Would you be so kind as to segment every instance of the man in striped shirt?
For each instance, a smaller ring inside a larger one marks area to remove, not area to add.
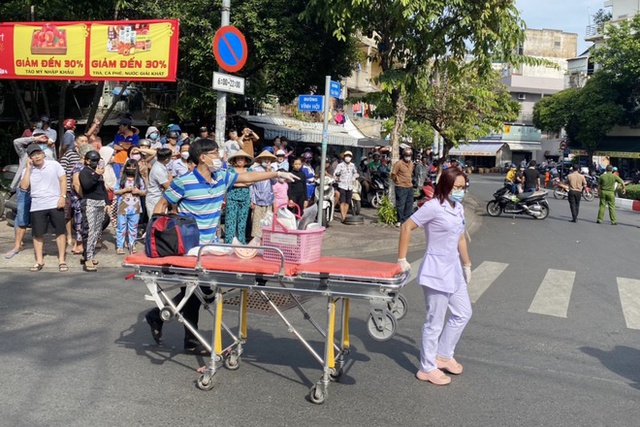
[[[66,235],[67,245],[74,243],[71,253],[78,254],[82,253],[83,247],[80,233],[74,233],[72,229],[72,225],[76,227],[81,227],[81,224],[71,224],[74,218],[81,218],[80,203],[72,203],[75,201],[71,192],[72,179],[73,171],[77,163],[81,163],[81,158],[78,151],[81,146],[88,144],[88,138],[84,134],[80,134],[75,138],[74,147],[66,151],[60,159],[60,163],[65,171],[67,183],[67,191],[64,208],[66,224]]]
[[[227,190],[237,183],[251,183],[264,180],[279,178],[292,182],[299,178],[288,172],[250,172],[239,174],[222,169],[222,163],[217,143],[209,139],[201,139],[194,142],[189,149],[190,157],[196,166],[192,172],[174,179],[171,184],[155,207],[153,214],[163,214],[172,206],[176,206],[179,213],[188,213],[194,216],[200,230],[200,245],[217,242],[217,229],[221,215],[222,204]],[[183,315],[186,321],[197,329],[200,305],[200,301],[196,296],[192,296],[184,306]],[[159,316],[159,309],[155,308],[147,313],[146,319],[151,328],[152,336],[159,345],[162,339],[162,322]],[[197,354],[208,354],[206,348],[200,344],[194,334],[185,327],[184,350],[190,353]],[[180,301],[184,296],[184,287],[174,300]]]

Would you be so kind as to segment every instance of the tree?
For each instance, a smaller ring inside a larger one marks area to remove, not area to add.
[[[439,62],[457,62],[471,57],[469,66],[475,69],[479,79],[490,74],[492,61],[497,55],[507,62],[515,62],[515,48],[524,41],[524,25],[512,0],[486,0],[481,2],[458,0],[338,0],[329,2],[322,0],[311,0],[306,15],[321,17],[327,22],[335,23],[335,36],[344,40],[359,31],[375,39],[377,50],[373,58],[379,61],[382,71],[380,78],[383,91],[389,96],[394,107],[395,125],[391,133],[392,159],[397,161],[399,140],[407,114],[406,95],[418,86],[418,81],[431,74],[427,70],[431,67],[439,69]],[[447,71],[450,78],[456,77],[456,70],[452,69]]]
[[[626,113],[625,118],[626,124],[636,125],[640,120],[640,54],[640,15],[636,15],[631,21],[623,21],[606,26],[606,42],[592,52],[593,61],[601,66],[597,74],[602,75],[614,89],[618,91],[616,102],[622,106]]]
[[[533,112],[533,124],[539,129],[552,132],[559,134],[562,129],[566,127],[570,117],[575,112],[573,107],[579,94],[579,89],[567,89],[547,97],[543,98],[534,105]]]
[[[336,40],[324,21],[317,23],[308,23],[300,16],[306,5],[306,0],[233,0],[230,21],[243,32],[247,40],[249,54],[247,64],[236,75],[247,78],[246,97],[259,102],[268,94],[277,96],[281,102],[288,102],[301,93],[308,93],[312,87],[323,88],[326,74],[339,79],[349,75],[356,60],[357,51],[353,40]],[[211,86],[212,72],[218,68],[213,56],[211,43],[216,30],[220,27],[221,12],[219,7],[212,7],[212,0],[192,0],[188,2],[177,2],[173,0],[129,0],[123,3],[119,13],[121,18],[135,19],[162,18],[180,18],[180,43],[178,77],[181,84],[177,111],[183,120],[199,121],[215,115],[216,96]],[[240,103],[242,98],[233,96],[230,103]]]
[[[593,23],[599,26],[604,26],[605,23],[611,21],[612,17],[612,15],[611,11],[608,11],[604,9],[599,9],[593,16]]]
[[[442,157],[447,157],[450,149],[457,146],[460,141],[476,140],[486,136],[498,129],[502,129],[505,122],[516,120],[520,109],[519,103],[512,100],[506,86],[501,83],[499,73],[495,71],[488,72],[486,76],[479,76],[472,65],[461,63],[455,63],[443,68],[444,72],[434,72],[434,79],[429,80],[423,79],[417,81],[417,89],[407,97],[410,114],[413,119],[427,123],[443,138],[443,148]],[[450,70],[455,70],[454,75],[450,77]]]
[[[326,74],[340,79],[351,74],[358,53],[353,39],[339,40],[333,36],[331,24],[321,20],[307,21],[301,14],[307,5],[307,0],[232,0],[231,23],[241,29],[247,38],[249,55],[245,68],[236,74],[247,78],[246,98],[259,102],[266,94],[275,95],[283,102],[288,102],[300,93],[308,93],[313,86],[323,89]],[[112,20],[117,15],[117,19],[151,19],[180,18],[180,31],[178,73],[179,96],[177,106],[178,116],[183,120],[202,121],[215,115],[216,95],[211,86],[212,72],[217,69],[211,45],[215,32],[220,26],[220,0],[191,0],[187,2],[171,0],[119,0],[104,2],[85,0],[40,0],[36,9],[35,20]],[[31,0],[11,0],[0,5],[0,16],[7,21],[28,21]],[[243,102],[244,98],[231,95],[230,104]],[[20,82],[24,87],[28,82]]]
[[[543,130],[559,132],[561,128],[565,128],[569,141],[574,144],[579,144],[591,156],[602,140],[611,130],[615,125],[623,123],[625,119],[625,110],[617,101],[619,94],[618,86],[612,84],[607,75],[599,71],[590,78],[582,89],[568,89],[538,102],[534,108],[534,125]]]

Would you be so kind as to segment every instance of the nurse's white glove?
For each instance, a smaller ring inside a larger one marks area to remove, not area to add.
[[[411,265],[407,262],[406,258],[399,258],[397,261],[397,262],[400,266],[403,272],[405,272],[410,271],[411,267]]]
[[[464,278],[467,285],[470,283],[471,277],[471,265],[472,264],[462,265]]]
[[[294,182],[300,179],[299,177],[289,172],[282,171],[278,171],[277,173],[277,177],[283,179],[288,182]]]

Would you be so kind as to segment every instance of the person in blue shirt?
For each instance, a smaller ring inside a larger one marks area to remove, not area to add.
[[[307,187],[307,200],[311,200],[313,198],[316,185],[315,180],[315,173],[314,169],[311,164],[311,162],[313,155],[311,151],[305,151],[301,157],[303,161],[302,170],[305,175],[306,179]]]
[[[217,242],[217,228],[220,220],[222,204],[227,191],[237,183],[254,183],[260,181],[266,181],[271,187],[270,181],[279,177],[289,181],[299,179],[288,172],[267,171],[238,174],[224,169],[217,143],[209,139],[200,139],[192,144],[189,151],[190,158],[196,166],[190,173],[174,179],[154,208],[153,214],[163,214],[174,205],[178,213],[191,214],[196,220],[200,233],[200,245]],[[196,329],[199,317],[200,300],[193,294],[183,307],[183,315],[186,321]],[[152,337],[159,345],[162,341],[162,331],[163,323],[159,315],[159,308],[154,308],[147,313],[145,318],[151,329]],[[206,348],[200,344],[196,336],[185,327],[184,350],[190,353],[200,355],[208,354]],[[185,287],[174,299],[176,303],[184,297]]]

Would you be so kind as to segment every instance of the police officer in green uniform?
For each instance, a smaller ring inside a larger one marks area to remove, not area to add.
[[[601,223],[604,216],[605,207],[608,203],[609,210],[609,214],[612,225],[617,225],[617,222],[615,208],[615,184],[618,183],[622,185],[622,192],[623,196],[626,192],[624,181],[619,176],[612,174],[613,168],[612,164],[606,167],[606,173],[601,175],[598,180],[599,193],[600,197],[599,208],[597,219],[597,223]]]

